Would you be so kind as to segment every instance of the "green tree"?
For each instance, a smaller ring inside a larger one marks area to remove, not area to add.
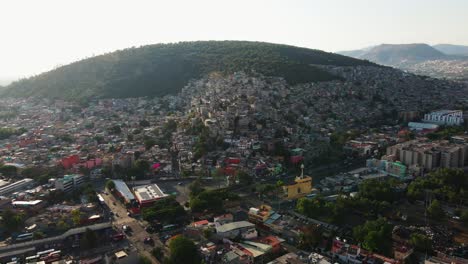
[[[151,148],[157,144],[156,140],[152,138],[149,138],[144,141],[145,148],[146,150],[150,150]]]
[[[151,253],[156,259],[161,260],[163,259],[164,255],[164,253],[161,247],[156,247],[152,249]]]
[[[141,255],[139,257],[138,264],[151,264],[152,262],[148,257]]]
[[[304,228],[300,235],[299,247],[302,249],[306,250],[310,250],[316,247],[323,239],[322,235],[323,231],[321,227],[317,225],[309,225]]]
[[[190,192],[190,196],[194,197],[195,196],[196,196],[203,191],[204,191],[204,188],[203,188],[200,180],[198,179],[196,179],[196,180],[191,183],[190,183],[188,187]]]
[[[253,180],[253,177],[246,172],[242,170],[240,170],[236,172],[236,176],[240,183],[240,184],[247,185],[252,184]]]
[[[108,130],[109,133],[112,134],[121,134],[122,131],[120,126],[119,125],[115,125],[111,127]]]
[[[110,191],[114,190],[115,189],[115,185],[114,181],[110,180],[109,179],[106,183],[106,188]]]
[[[425,235],[417,233],[412,233],[410,237],[410,244],[417,250],[421,252],[426,252],[431,251],[432,247],[432,242],[430,238],[429,238]]]
[[[62,219],[57,223],[57,227],[62,231],[68,230],[69,229],[69,225]]]
[[[75,226],[78,226],[80,224],[81,220],[82,214],[79,209],[75,209],[71,211],[71,218]]]
[[[463,210],[465,211],[462,211],[460,218],[460,219],[464,224],[468,225],[468,210]]]
[[[5,228],[9,231],[16,231],[20,229],[23,225],[24,221],[24,214],[22,213],[16,213],[8,209],[1,214],[2,218],[2,223]]]
[[[431,203],[427,209],[427,212],[431,218],[438,220],[442,220],[445,216],[445,213],[441,206],[440,202],[438,200],[434,199]]]
[[[80,243],[82,248],[85,249],[92,249],[97,247],[99,242],[97,238],[96,232],[88,228],[86,228],[85,232],[82,237]]]
[[[199,255],[196,247],[193,241],[183,236],[178,236],[170,241],[169,246],[170,252],[169,263],[174,264],[197,264],[201,263],[201,259]]]
[[[140,126],[143,127],[149,127],[150,125],[149,121],[145,120],[140,120],[139,123]]]
[[[33,239],[35,240],[45,238],[45,234],[44,233],[40,231],[37,231],[33,233]]]
[[[363,183],[359,185],[359,196],[367,198],[373,200],[390,202],[394,202],[397,199],[396,188],[398,184],[398,181],[392,178],[384,181],[378,180],[367,180],[363,182]]]
[[[0,173],[7,177],[16,177],[18,172],[17,167],[8,165],[2,165],[4,166],[0,166]]]
[[[148,221],[152,221],[156,220],[162,223],[168,224],[172,224],[178,222],[182,220],[186,217],[186,213],[183,207],[177,202],[173,196],[157,201],[150,207],[144,208],[142,211],[142,216],[144,220]]]
[[[210,239],[214,232],[215,231],[211,228],[207,228],[203,230],[203,235],[206,239]]]
[[[233,200],[238,199],[237,195],[222,189],[216,190],[206,190],[202,192],[195,196],[191,196],[189,204],[192,212],[204,212],[206,211],[214,213],[219,213],[223,212],[224,208],[224,202],[228,200]]]
[[[353,230],[353,235],[356,240],[361,243],[363,248],[373,252],[375,252],[386,255],[386,256],[390,256],[392,252],[392,241],[391,236],[393,227],[389,224],[385,218],[380,218],[374,221],[366,221],[365,225],[356,226]]]

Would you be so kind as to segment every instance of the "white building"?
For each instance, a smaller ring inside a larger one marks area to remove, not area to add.
[[[441,111],[437,111],[429,113],[424,115],[424,117],[423,121],[428,123],[432,123],[442,125],[461,125],[463,122],[463,111],[459,110],[439,110]]]
[[[34,180],[33,179],[25,178],[24,179],[17,181],[7,185],[0,187],[0,196],[5,196],[18,191],[29,188],[30,187],[34,184]]]
[[[238,222],[234,222],[216,226],[216,232],[220,237],[233,239],[234,238],[240,235],[242,236],[240,237],[246,237],[253,238],[257,236],[257,233],[255,229],[255,224],[245,221],[240,221]]]
[[[159,187],[157,184],[149,184],[151,185],[146,185],[133,188],[134,194],[136,199],[139,203],[141,207],[148,206],[152,205],[155,201],[168,197],[168,195],[163,192]]]

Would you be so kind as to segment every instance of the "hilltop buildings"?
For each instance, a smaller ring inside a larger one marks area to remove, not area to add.
[[[429,113],[424,115],[424,119],[423,120],[424,122],[433,123],[441,125],[450,125],[448,126],[456,125],[460,125],[464,122],[463,117],[463,111],[459,110],[439,110],[441,111],[437,111]]]

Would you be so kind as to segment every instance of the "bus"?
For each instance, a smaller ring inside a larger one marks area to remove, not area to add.
[[[24,241],[31,240],[33,237],[33,233],[25,233],[18,235],[15,239],[15,241]]]
[[[164,232],[170,231],[175,229],[179,226],[175,224],[169,224],[171,225],[167,225],[163,226],[161,231]]]
[[[39,259],[40,256],[38,255],[32,255],[34,256],[29,256],[25,258],[25,262],[28,263],[36,263]]]
[[[51,252],[49,254],[45,255],[43,255],[40,259],[46,262],[50,262],[57,261],[61,259],[61,251],[59,250]]]
[[[36,255],[38,255],[40,257],[44,255],[47,255],[55,251],[55,249],[48,249],[50,250],[41,251],[36,253]]]

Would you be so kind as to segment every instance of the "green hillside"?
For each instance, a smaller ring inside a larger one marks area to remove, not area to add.
[[[282,76],[291,84],[316,81],[325,81],[338,78],[309,64],[350,66],[357,65],[372,65],[369,62],[321,51],[284,45],[257,42],[235,41],[200,41],[198,42],[184,42],[173,44],[159,44],[127,49],[114,52],[79,61],[33,77],[12,83],[7,88],[1,95],[17,97],[28,96],[70,99],[80,99],[94,97],[125,97],[156,96],[177,93],[189,80],[214,71],[222,72],[226,74],[241,70],[249,71],[253,70],[268,76]]]

